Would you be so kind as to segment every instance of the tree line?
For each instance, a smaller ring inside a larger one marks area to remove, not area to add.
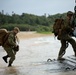
[[[41,16],[38,16],[33,14],[23,13],[20,15],[14,13],[11,15],[2,13],[1,11],[0,14],[0,28],[6,28],[8,30],[12,30],[12,28],[16,26],[20,28],[21,31],[36,31],[40,32],[47,31],[52,31],[52,27],[56,18],[64,18],[66,14],[66,13],[61,14],[59,13],[54,15],[50,15],[46,16],[45,14]]]

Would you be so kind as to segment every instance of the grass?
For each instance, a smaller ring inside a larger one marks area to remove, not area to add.
[[[44,31],[46,32],[39,32],[37,33],[46,34],[52,34],[52,32],[48,32]]]

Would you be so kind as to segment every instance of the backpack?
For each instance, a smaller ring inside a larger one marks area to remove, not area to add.
[[[62,24],[63,26],[64,20],[62,19],[56,19],[54,24],[53,27],[53,32],[56,38],[57,35],[58,37],[59,29],[61,29]]]
[[[7,30],[5,29],[0,29],[0,46],[2,46],[5,42],[7,39],[9,34]]]

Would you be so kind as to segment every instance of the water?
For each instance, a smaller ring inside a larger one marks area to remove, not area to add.
[[[0,75],[52,75],[49,71],[50,70],[49,63],[48,65],[47,60],[48,58],[53,59],[57,59],[58,54],[60,46],[60,42],[53,37],[54,36],[50,36],[48,37],[44,37],[36,38],[25,40],[20,40],[20,44],[18,45],[20,45],[20,49],[16,56],[16,60],[14,62],[12,67],[7,67],[8,63],[7,65],[2,59],[2,56],[6,55],[6,54],[2,47],[0,47],[1,50],[0,55],[1,56],[0,61]],[[69,45],[68,49],[66,51],[66,55],[65,53],[64,57],[69,56],[74,54],[71,46]],[[54,75],[61,75],[61,73],[55,73]],[[65,73],[64,75],[66,75]]]

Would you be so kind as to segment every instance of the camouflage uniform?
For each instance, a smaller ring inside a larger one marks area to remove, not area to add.
[[[7,52],[7,56],[8,54],[10,58],[11,57],[9,61],[9,64],[12,64],[15,59],[16,50],[15,52],[13,49],[13,47],[16,47],[16,41],[14,40],[16,40],[15,36],[13,32],[12,31],[9,35],[8,39],[4,44],[3,46],[5,51]]]
[[[76,44],[75,40],[71,37],[70,33],[74,32],[72,31],[73,25],[72,27],[70,23],[71,21],[67,18],[65,19],[64,20],[64,25],[62,26],[60,34],[58,35],[58,39],[60,39],[61,45],[60,51],[59,52],[58,59],[62,59],[62,57],[65,53],[66,47],[67,49],[67,43],[66,45],[67,42],[71,44],[73,48],[75,55],[76,57]]]
[[[14,47],[17,47],[16,41],[17,39],[17,35],[16,37],[17,32],[16,35],[14,31],[10,31],[12,32],[9,32],[9,34],[8,38],[4,44],[3,47],[7,54],[7,55],[3,57],[4,60],[7,64],[7,58],[10,57],[9,63],[8,67],[9,65],[10,67],[15,59],[15,56],[17,51],[14,50]],[[15,28],[15,30],[16,30],[16,29]]]

